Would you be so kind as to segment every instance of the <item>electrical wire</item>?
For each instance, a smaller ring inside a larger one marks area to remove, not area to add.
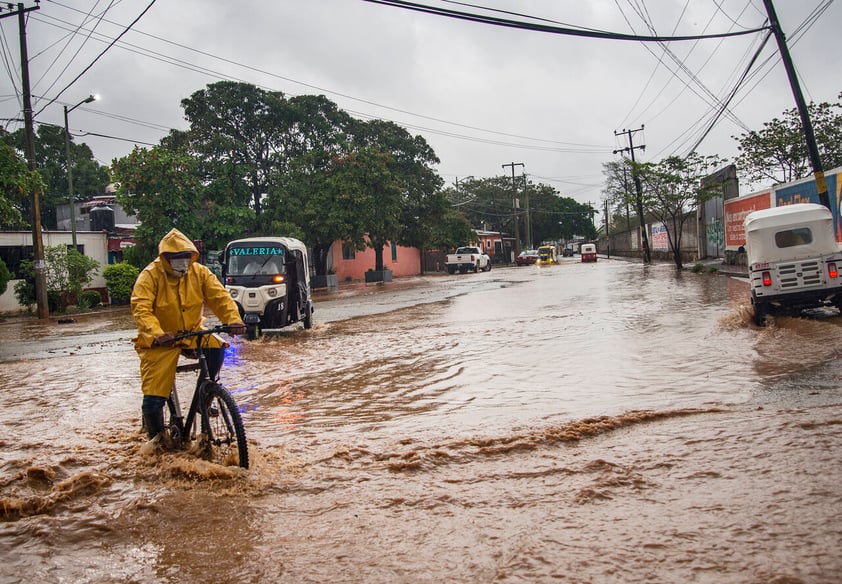
[[[770,30],[766,35],[762,43],[751,60],[748,64],[743,74],[724,103],[722,109],[714,116],[709,125],[698,140],[685,156],[688,156],[693,153],[707,136],[716,124],[719,119],[721,114],[727,107],[746,78],[746,77],[762,51],[772,34]]]
[[[157,0],[152,0],[147,6],[132,22],[81,72],[69,83],[51,100],[34,115],[36,116],[45,110],[44,109],[53,103],[71,86],[87,72],[97,61],[137,23],[148,11],[154,5]]]
[[[401,0],[361,0],[366,2],[410,10],[467,21],[510,28],[570,36],[577,36],[612,40],[652,42],[680,41],[740,36],[761,32],[764,28],[727,33],[717,33],[709,35],[668,36],[653,36],[633,35],[595,30],[588,30],[576,28],[551,26],[480,15],[478,14],[445,9]]]
[[[41,92],[47,94],[53,88],[60,78],[68,69],[72,63],[87,43],[91,36],[102,21],[102,15],[106,13],[115,2],[112,0],[107,9],[101,13],[96,23],[73,54],[68,60],[64,67],[55,78],[52,84]],[[60,53],[60,56],[69,47],[71,42],[80,29],[85,25],[93,12],[99,4],[99,0],[97,0],[75,32],[69,36],[64,48]],[[45,69],[40,78],[34,83],[32,88],[35,89],[58,61],[58,55],[51,65]]]
[[[527,140],[550,145],[546,146],[507,142],[462,134],[401,122],[396,122],[408,128],[458,139],[481,143],[505,146],[515,148],[566,153],[577,152],[607,153],[611,150],[606,146],[557,141],[495,131],[453,122],[382,105],[343,94],[337,94],[350,99],[414,116],[455,126],[502,136]],[[243,82],[248,81],[171,57],[122,41],[116,46],[163,62],[207,75],[215,78]],[[146,35],[171,44],[216,59],[265,74],[304,85],[308,85],[301,82],[220,57],[151,35]],[[351,109],[346,108],[347,112],[358,117],[374,119],[378,117]],[[44,23],[64,29],[64,21],[49,17]],[[96,115],[107,115],[98,108],[90,112]],[[310,86],[309,87],[336,94],[320,87]],[[274,88],[263,88],[269,91],[276,91]],[[136,30],[139,34],[147,34]],[[62,24],[49,21],[55,20]]]

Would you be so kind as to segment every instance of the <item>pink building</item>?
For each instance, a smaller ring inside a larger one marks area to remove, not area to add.
[[[364,280],[366,271],[375,269],[375,253],[373,249],[367,247],[364,251],[355,250],[353,246],[337,241],[331,247],[331,257],[327,265],[332,266],[339,282],[351,280]],[[421,254],[419,248],[405,247],[391,243],[384,246],[383,251],[383,257],[384,269],[391,270],[394,277],[419,275],[421,271]]]

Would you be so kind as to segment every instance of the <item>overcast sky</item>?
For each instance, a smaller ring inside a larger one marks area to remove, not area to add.
[[[27,31],[35,122],[63,125],[62,105],[71,107],[93,92],[102,100],[76,108],[69,116],[74,141],[87,143],[102,164],[128,154],[134,146],[154,145],[172,128],[186,128],[180,101],[209,84],[222,79],[244,81],[289,95],[324,94],[355,117],[389,119],[424,137],[442,160],[437,170],[448,185],[465,177],[511,176],[512,161],[534,181],[552,185],[563,195],[601,208],[602,164],[618,158],[611,151],[629,145],[622,130],[646,128],[634,134],[634,145],[645,144],[636,159],[655,161],[672,154],[685,155],[701,137],[720,101],[730,93],[763,39],[762,34],[661,44],[585,38],[494,27],[357,0],[243,0],[223,2],[212,0],[43,0],[40,10],[29,13]],[[428,5],[548,24],[644,35],[701,35],[761,28],[767,19],[762,0],[475,0],[471,5],[439,0],[417,0]],[[807,101],[835,101],[842,90],[842,6],[830,0],[775,0]],[[737,155],[734,136],[756,128],[795,105],[775,41],[771,37],[726,114],[698,147],[700,154]],[[18,18],[1,19],[4,64],[0,89],[0,119],[21,119]],[[535,18],[479,10],[479,6],[514,12]],[[3,121],[10,132],[23,124]],[[98,57],[121,34],[120,40]]]

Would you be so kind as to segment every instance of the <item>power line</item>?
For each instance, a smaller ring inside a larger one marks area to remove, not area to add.
[[[42,112],[47,107],[57,100],[63,93],[79,79],[124,35],[131,29],[133,25],[137,23],[155,3],[158,0],[152,0],[143,11],[129,25],[80,73],[69,83],[50,101],[36,113],[36,116]]]
[[[400,0],[363,0],[363,1],[435,15],[484,24],[510,28],[570,36],[577,36],[610,40],[649,42],[668,42],[741,36],[760,32],[768,27],[725,33],[717,33],[708,35],[668,36],[656,36],[634,35],[587,29],[552,26],[512,20],[441,8]]]
[[[545,139],[497,131],[425,115],[367,100],[304,82],[207,52],[138,30],[133,30],[136,33],[185,50],[245,69],[322,92],[387,110],[466,129],[513,138],[569,146],[579,146],[605,151],[607,147]],[[247,82],[245,79],[239,78],[206,68],[123,41],[118,44],[119,48],[220,79]],[[363,117],[373,118],[379,117],[346,108],[349,113]],[[43,14],[39,21],[55,26],[59,26],[42,19],[46,16],[69,26],[74,26]],[[84,13],[72,7],[53,1],[53,3],[76,12]],[[411,126],[417,129],[436,132],[423,126]],[[463,135],[451,136],[471,140],[473,138]],[[557,150],[561,152],[574,152],[578,150]],[[109,24],[120,25],[112,21],[103,20]],[[509,143],[496,143],[509,146]],[[524,146],[510,145],[515,148]],[[263,88],[269,90],[274,88]]]

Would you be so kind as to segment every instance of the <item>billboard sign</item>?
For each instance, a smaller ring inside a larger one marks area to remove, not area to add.
[[[728,200],[724,202],[725,218],[725,242],[726,250],[736,251],[741,246],[745,245],[744,221],[746,216],[753,211],[767,209],[772,207],[772,191],[766,191]]]

